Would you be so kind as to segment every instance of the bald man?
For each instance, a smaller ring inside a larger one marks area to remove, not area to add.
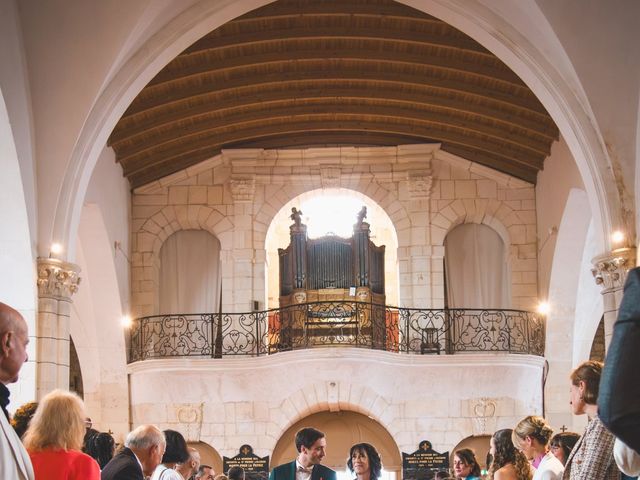
[[[17,381],[21,367],[27,360],[28,328],[24,319],[20,313],[6,304],[0,302],[0,406],[2,410],[0,414],[0,479],[34,480],[34,476],[32,466],[28,455],[21,442],[9,422],[9,415],[7,409],[9,402],[9,392],[7,385]]]

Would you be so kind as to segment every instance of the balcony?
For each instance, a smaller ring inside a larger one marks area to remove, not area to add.
[[[283,308],[247,313],[198,314],[149,316],[135,319],[131,331],[127,363],[160,358],[213,358],[273,355],[279,352],[315,348],[329,348],[350,347],[379,350],[414,355],[479,353],[496,352],[544,356],[545,326],[543,318],[531,312],[515,310],[443,309],[408,309],[367,303],[342,301],[299,304]]]

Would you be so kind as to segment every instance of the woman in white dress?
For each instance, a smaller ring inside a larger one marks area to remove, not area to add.
[[[166,447],[165,452],[162,458],[162,463],[158,465],[150,479],[153,480],[184,480],[181,474],[175,470],[176,465],[180,464],[188,460],[190,456],[186,442],[181,433],[173,430],[164,430],[166,442]]]
[[[563,464],[550,451],[549,444],[553,431],[543,418],[538,416],[528,416],[519,422],[513,431],[512,435],[512,439],[514,446],[523,452],[526,457],[530,460],[535,470],[533,480],[561,480],[563,476],[564,468]]]

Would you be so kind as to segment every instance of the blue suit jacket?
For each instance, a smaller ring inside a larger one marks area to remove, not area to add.
[[[271,472],[269,476],[269,480],[296,480],[296,461],[294,461],[275,467]],[[335,471],[323,465],[317,464],[313,468],[310,480],[337,480],[337,476]]]
[[[624,293],[606,359],[599,390],[598,405],[600,419],[612,433],[637,452],[640,453],[640,299],[640,268],[634,268],[628,274],[624,289]]]

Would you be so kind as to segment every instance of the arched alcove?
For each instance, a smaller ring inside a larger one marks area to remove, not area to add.
[[[332,221],[340,217],[347,226],[355,224],[358,211],[364,206],[368,207],[366,222],[370,224],[371,233],[370,238],[378,246],[385,245],[385,277],[386,303],[390,305],[399,305],[399,281],[397,252],[398,246],[398,239],[395,227],[389,216],[379,204],[369,197],[357,191],[340,188],[331,188],[310,191],[297,196],[282,206],[273,218],[267,230],[265,244],[267,255],[267,295],[269,308],[277,308],[279,291],[278,248],[286,248],[289,244],[289,227],[292,222],[290,218],[292,206],[302,210],[302,223],[307,224],[310,237],[329,233],[325,230],[314,231],[314,223]],[[326,209],[320,212],[313,207],[313,214],[305,207],[315,201],[326,202]],[[352,234],[347,228],[341,231],[329,230],[338,235],[348,237]],[[330,203],[332,199],[341,199],[342,203]]]
[[[484,309],[503,308],[509,308],[511,303],[510,295],[510,274],[508,249],[498,232],[492,228],[485,225],[473,223],[463,223],[450,230],[445,238],[445,269],[447,292],[447,305],[451,308],[480,308]]]
[[[288,428],[280,437],[272,453],[270,464],[270,468],[294,460],[297,455],[294,440],[296,432],[302,428],[312,426],[325,433],[327,444],[327,455],[322,463],[337,471],[345,471],[350,447],[354,444],[364,442],[373,444],[380,454],[385,471],[396,473],[397,478],[400,478],[400,472],[402,468],[402,461],[398,447],[393,438],[385,428],[373,419],[363,414],[350,411],[342,411],[338,412],[318,412],[303,418]]]

